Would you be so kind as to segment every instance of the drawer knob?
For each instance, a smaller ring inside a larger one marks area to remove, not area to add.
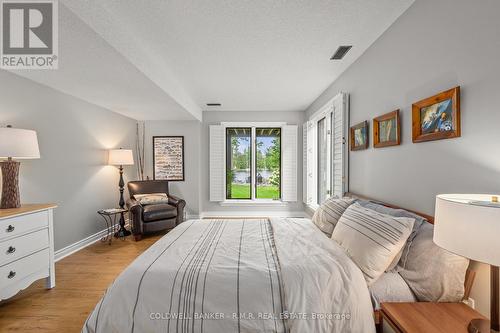
[[[12,246],[9,246],[8,250],[7,251],[8,254],[11,254],[15,252],[16,250],[16,248]]]
[[[8,232],[13,232],[15,228],[15,227],[11,225],[10,224],[6,230]]]
[[[16,276],[16,272],[14,271],[10,271],[8,276],[6,276],[10,279],[14,278]]]

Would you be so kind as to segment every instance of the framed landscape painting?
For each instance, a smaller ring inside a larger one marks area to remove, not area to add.
[[[153,179],[157,180],[180,181],[184,181],[184,136],[153,136]]]
[[[369,148],[368,147],[368,123],[369,122],[365,121],[363,122],[358,124],[351,127],[350,130],[350,147],[351,151],[361,150]]]
[[[412,134],[413,142],[420,142],[460,137],[461,133],[460,124],[460,86],[455,88],[442,92],[434,96],[427,98],[412,105]]]
[[[400,132],[401,134],[400,122],[399,109],[392,112],[383,115],[373,119],[373,132],[374,148],[378,148],[391,146],[400,145]]]

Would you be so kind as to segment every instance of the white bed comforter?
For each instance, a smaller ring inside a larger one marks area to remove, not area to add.
[[[82,332],[183,332],[223,333],[228,332],[295,332],[299,333],[348,332],[374,332],[373,311],[368,290],[361,272],[337,244],[326,237],[307,219],[280,218],[268,220],[197,220],[183,223],[158,241],[134,261],[110,286],[85,323]]]

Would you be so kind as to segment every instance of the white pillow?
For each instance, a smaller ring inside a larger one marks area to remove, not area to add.
[[[149,194],[138,194],[134,195],[134,197],[141,205],[145,205],[158,204],[168,203],[168,197],[166,193],[153,193]]]
[[[316,210],[312,218],[312,222],[324,233],[330,238],[335,226],[342,215],[345,211],[355,200],[350,198],[329,198],[320,205]]]
[[[394,217],[371,210],[363,207],[357,203],[354,203],[346,210],[339,220],[332,234],[331,238],[337,242],[346,252],[349,257],[356,263],[363,273],[368,285],[376,281],[380,276],[389,266],[396,256],[402,249],[412,230],[415,219],[404,217]]]

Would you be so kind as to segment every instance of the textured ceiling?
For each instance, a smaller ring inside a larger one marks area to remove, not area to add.
[[[73,94],[80,90],[80,78],[76,76],[77,68],[64,68],[64,57],[94,59],[86,64],[85,75],[92,78],[96,95],[108,86],[134,86],[136,75],[149,82],[158,93],[156,101],[161,102],[161,97],[168,101],[162,110],[142,110],[135,104],[130,106],[127,99],[115,99],[121,95],[110,95],[108,100],[96,100],[95,104],[116,105],[114,111],[122,112],[117,108],[131,109],[123,113],[139,119],[171,119],[177,112],[181,118],[187,115],[200,119],[202,110],[207,110],[206,103],[217,102],[222,103],[222,107],[211,108],[215,110],[250,111],[290,111],[303,110],[377,39],[411,4],[414,0],[309,0],[266,1],[204,0],[139,1],[127,0],[60,0],[60,6],[69,9],[100,36],[99,47],[95,47],[90,39],[80,42],[82,28],[73,26],[68,22],[60,27],[61,42],[60,71],[65,86],[73,86]],[[338,46],[347,44],[354,46],[342,61],[335,62],[328,60]],[[27,76],[52,86],[58,85],[41,75]],[[85,86],[83,99],[92,98],[91,87]],[[136,92],[138,99],[152,93],[144,89]],[[67,54],[62,52],[71,41],[75,44]],[[78,66],[79,61],[68,60],[68,66]],[[113,64],[113,54],[117,54],[119,65]],[[124,96],[130,98],[130,91],[124,87]],[[124,66],[111,71],[105,67]],[[161,111],[169,116],[161,116]]]

